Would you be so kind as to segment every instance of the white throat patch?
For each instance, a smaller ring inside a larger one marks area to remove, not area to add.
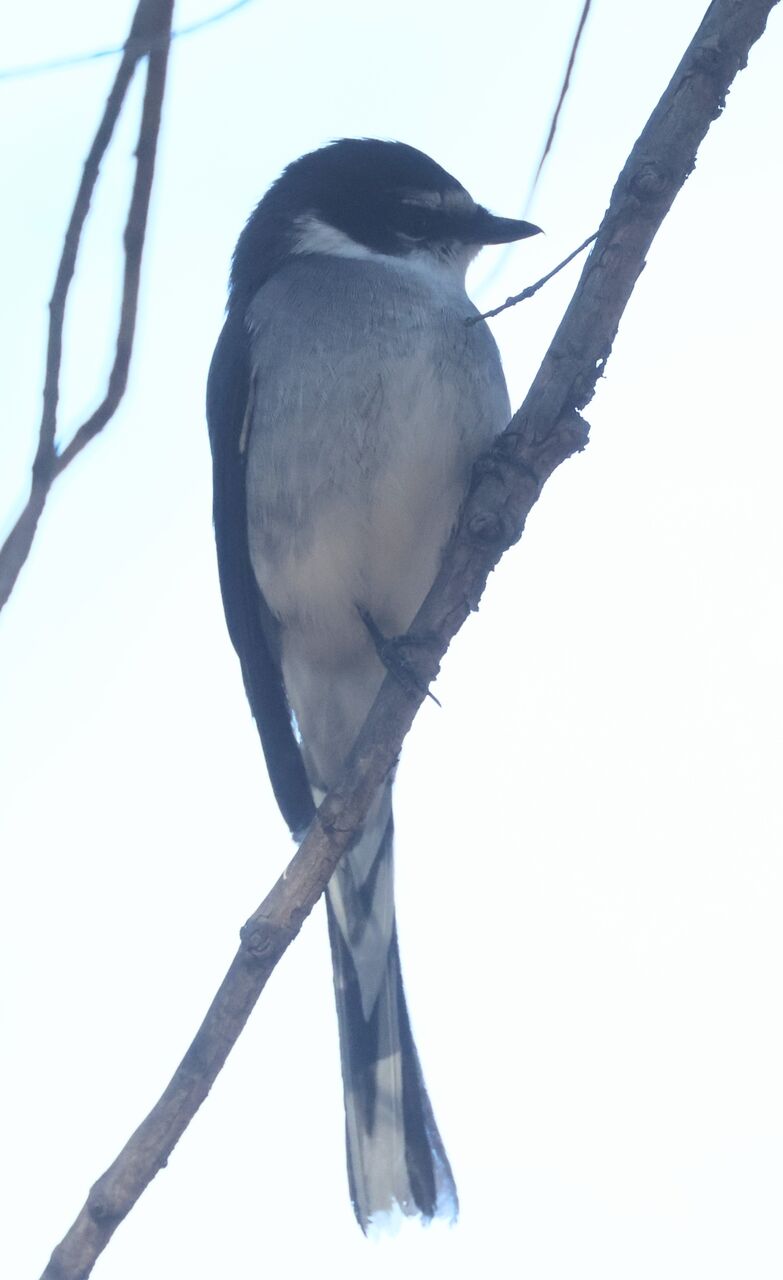
[[[452,250],[443,245],[443,249],[416,246],[407,254],[398,255],[386,254],[372,249],[354,240],[346,233],[323,221],[314,214],[304,214],[294,221],[295,237],[291,249],[294,254],[319,254],[329,256],[382,262],[402,270],[407,267],[463,287],[467,267],[480,250],[481,245],[459,245]]]
[[[318,218],[315,214],[306,214],[295,219],[294,226],[296,235],[291,252],[299,254],[308,254],[312,253],[338,257],[366,259],[387,257],[353,240],[350,236]]]

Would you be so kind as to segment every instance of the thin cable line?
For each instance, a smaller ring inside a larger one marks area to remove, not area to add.
[[[0,67],[0,81],[24,78],[83,64],[123,53],[126,48],[132,48],[132,42],[78,55],[63,57],[41,62],[3,69]],[[232,4],[213,14],[172,32],[169,38],[151,43],[143,42],[145,51],[162,47],[163,43],[170,43],[178,38],[195,33],[224,19],[249,4],[252,0],[235,0]]]

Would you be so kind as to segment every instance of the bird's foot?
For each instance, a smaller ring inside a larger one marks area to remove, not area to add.
[[[431,648],[434,637],[426,633],[416,634],[410,633],[399,636],[388,637],[383,634],[371,614],[361,606],[357,606],[359,614],[372,641],[377,655],[385,668],[408,692],[422,694],[430,698],[440,707],[441,703],[430,690],[426,681],[419,675],[414,660],[415,651]]]

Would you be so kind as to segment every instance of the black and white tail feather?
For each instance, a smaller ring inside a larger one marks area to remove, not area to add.
[[[370,1227],[388,1225],[396,1211],[430,1220],[438,1216],[453,1222],[458,1212],[457,1192],[446,1152],[435,1122],[412,1035],[402,981],[395,919],[393,873],[393,823],[390,780],[378,794],[359,842],[344,857],[326,890],[344,1089],[349,1190],[357,1219],[365,1234]]]

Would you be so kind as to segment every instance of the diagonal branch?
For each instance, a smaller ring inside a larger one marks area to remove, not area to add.
[[[481,597],[488,575],[504,550],[520,537],[528,514],[553,469],[586,444],[587,428],[578,411],[589,403],[654,235],[693,167],[698,146],[722,108],[728,87],[762,32],[775,0],[714,0],[672,80],[634,148],[615,186],[609,209],[569,307],[521,409],[476,470],[475,481],[437,579],[414,624],[414,633],[431,641],[421,673],[424,686],[433,677],[450,640]],[[163,1095],[92,1190],[75,1223],[52,1255],[43,1280],[82,1280],[154,1175],[162,1167],[216,1078],[276,964],[324,890],[340,857],[360,830],[375,791],[391,769],[424,694],[405,690],[392,678],[386,678],[339,784],[324,800],[309,833],[286,871],[241,931],[241,945],[193,1041]]]
[[[123,55],[86,161],[65,236],[51,300],[42,414],[29,498],[0,551],[0,610],[6,602],[29,553],[48,495],[56,478],[114,415],[126,387],[135,327],[140,275],[165,83],[174,0],[139,0]],[[136,153],[136,171],[124,236],[125,265],[121,306],[114,360],[105,396],[90,418],[83,424],[60,456],[55,446],[66,307],[84,227],[100,170],[136,68],[151,46]]]

